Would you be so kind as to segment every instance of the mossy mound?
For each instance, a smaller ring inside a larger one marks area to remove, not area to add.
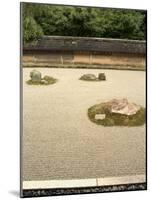
[[[108,108],[107,108],[105,103],[101,103],[93,106],[88,109],[88,116],[91,121],[99,125],[108,126],[140,126],[144,124],[146,119],[146,112],[145,108],[141,107],[140,108],[136,113],[137,114],[131,115],[127,115],[123,114],[115,113],[110,112]],[[94,116],[98,115],[100,114],[105,115],[105,116],[103,119],[99,119]]]
[[[31,79],[26,82],[27,84],[32,85],[48,85],[53,84],[57,82],[57,79],[54,78],[46,75],[47,76],[45,76],[40,80],[42,81],[34,81]]]

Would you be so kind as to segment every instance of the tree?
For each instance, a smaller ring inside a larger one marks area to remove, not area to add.
[[[145,39],[146,33],[146,15],[145,11],[132,10],[116,9],[94,8],[79,7],[65,6],[57,6],[51,5],[41,4],[23,3],[23,16],[24,24],[23,22],[24,32],[24,41],[27,42],[33,40],[35,40],[44,34],[45,35],[55,35],[70,36],[93,37],[117,38],[128,39],[137,39],[141,40]]]
[[[26,17],[23,22],[23,39],[24,43],[36,40],[42,36],[43,35],[43,31],[41,27],[37,24],[33,17],[29,17],[31,16],[27,17]]]

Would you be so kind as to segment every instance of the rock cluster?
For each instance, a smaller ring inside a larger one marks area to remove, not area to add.
[[[88,109],[88,116],[91,121],[97,124],[105,126],[139,126],[144,124],[146,119],[146,113],[145,108],[144,108],[141,106],[134,103],[131,103],[125,98],[121,99],[113,99],[110,101],[97,104],[93,106]]]
[[[100,73],[99,72],[98,77],[96,75],[92,74],[85,74],[80,77],[80,80],[91,81],[102,81],[106,80],[106,77],[104,73]]]
[[[31,79],[27,81],[27,84],[32,85],[47,85],[55,83],[57,80],[52,77],[51,77],[47,75],[45,75],[42,79],[42,75],[41,72],[38,71],[34,69],[34,71],[33,69],[30,73],[30,77]]]

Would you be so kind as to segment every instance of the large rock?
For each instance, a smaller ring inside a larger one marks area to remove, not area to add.
[[[40,83],[41,81],[41,73],[39,71],[35,70],[34,70],[30,72],[30,76],[33,83]]]
[[[93,74],[84,74],[83,77],[82,75],[80,79],[83,80],[94,81],[99,79]]]
[[[134,103],[129,103],[127,99],[123,98],[124,99],[114,99],[110,101],[105,103],[106,108],[108,108],[111,113],[117,113],[126,115],[130,116],[128,115],[133,115],[137,113],[140,109],[141,107],[138,105]]]

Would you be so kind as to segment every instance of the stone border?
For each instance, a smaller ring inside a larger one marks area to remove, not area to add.
[[[23,49],[28,51],[29,50],[67,50],[72,51],[70,50],[79,51],[93,51],[106,52],[131,53],[146,54],[146,41],[144,40],[134,40],[122,39],[104,38],[86,37],[82,37],[62,36],[44,36],[36,42],[32,42],[24,45]]]
[[[23,68],[61,68],[78,69],[102,69],[107,70],[105,69],[110,70],[110,69],[113,70],[124,70],[141,71],[146,71],[146,67],[142,66],[134,66],[130,65],[132,66],[126,65],[113,65],[101,64],[97,65],[83,64],[78,65],[80,64],[73,65],[75,64],[54,64],[48,63],[50,64],[46,63],[23,63]]]
[[[114,177],[100,178],[84,179],[66,180],[60,180],[42,181],[23,181],[23,189],[32,189],[53,188],[66,188],[83,187],[101,186],[114,185],[125,184],[140,183],[145,182],[145,176],[143,175],[137,175],[135,176],[128,176]]]
[[[76,194],[97,193],[105,192],[126,191],[143,190],[147,189],[146,178],[146,176],[142,174],[143,175],[135,175],[127,176],[113,177],[99,178],[83,179],[63,180],[55,180],[47,181],[49,180],[43,181],[23,181],[23,187],[21,192],[21,197],[36,197],[43,196],[64,195]]]
[[[52,189],[25,189],[21,191],[21,197],[39,197],[50,196],[67,195],[83,194],[96,193],[114,192],[118,192],[133,191],[147,190],[147,186],[146,182],[144,183],[138,183],[130,184],[112,185],[108,186],[92,187],[88,187],[74,188],[70,188]]]
[[[146,178],[146,176],[142,174],[143,175],[135,175],[127,176],[113,177],[99,178],[81,179],[63,180],[54,180],[36,181],[23,181],[23,189],[41,189],[46,188],[44,189],[51,188],[67,188],[84,187],[103,186],[111,185],[130,184],[137,183],[141,183],[145,182]]]

